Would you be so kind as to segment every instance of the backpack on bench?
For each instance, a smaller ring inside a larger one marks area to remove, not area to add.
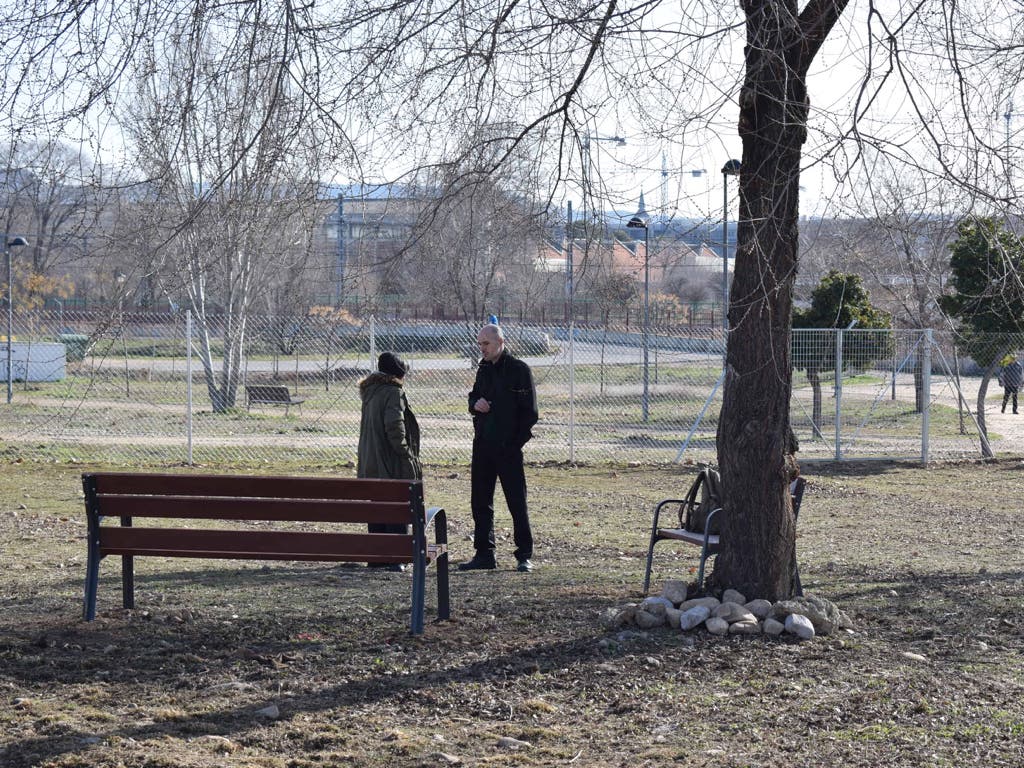
[[[719,472],[711,467],[701,469],[686,495],[684,502],[680,506],[679,513],[680,527],[686,530],[704,534],[708,516],[714,510],[721,507],[721,481]],[[712,517],[708,534],[719,535],[721,521],[719,513]]]

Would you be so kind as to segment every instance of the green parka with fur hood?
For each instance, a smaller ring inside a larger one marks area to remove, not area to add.
[[[359,434],[357,476],[361,478],[405,479],[421,479],[422,473],[419,459],[420,443],[420,432],[418,424],[409,404],[400,379],[389,374],[373,372],[359,384],[362,403],[360,436]]]

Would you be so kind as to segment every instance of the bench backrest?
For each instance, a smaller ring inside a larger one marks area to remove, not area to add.
[[[89,523],[104,554],[125,553],[220,557],[245,555],[265,559],[344,559],[343,555],[377,554],[381,561],[411,560],[414,545],[423,546],[425,516],[421,481],[307,477],[115,473],[87,473],[82,475]],[[132,528],[134,517],[170,520],[273,521],[283,522],[412,524],[411,535],[358,532],[330,533],[313,530],[253,530]],[[101,526],[102,517],[121,517],[121,526]]]
[[[290,401],[291,397],[288,387],[283,385],[246,385],[246,392],[248,397],[253,400],[259,400],[286,403]]]
[[[422,482],[418,480],[382,480],[374,479],[193,474],[87,473],[82,476],[86,494],[94,493],[102,515],[136,517],[370,523],[409,523],[412,508],[423,510]]]

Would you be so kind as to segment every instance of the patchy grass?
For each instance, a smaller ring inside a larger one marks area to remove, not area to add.
[[[452,575],[453,621],[429,623],[423,638],[408,637],[409,574],[372,573],[360,566],[138,558],[136,611],[120,610],[118,562],[102,563],[98,621],[80,621],[86,533],[77,465],[21,460],[9,450],[0,477],[0,687],[0,766],[268,767],[467,765],[492,766],[763,766],[1018,766],[1024,763],[1024,559],[1019,521],[1022,462],[915,465],[810,466],[797,546],[806,589],[831,598],[853,616],[857,632],[802,644],[767,638],[714,638],[661,630],[643,634],[605,633],[596,618],[604,608],[638,598],[653,503],[688,486],[693,467],[533,467],[528,471],[538,547],[534,574],[515,573],[508,513],[498,509],[500,571]],[[471,555],[467,469],[449,466],[427,470],[427,502],[448,508],[454,559]],[[696,563],[695,549],[662,544],[654,578],[685,577]],[[284,463],[265,471],[297,471]],[[279,717],[260,713],[273,704]]]

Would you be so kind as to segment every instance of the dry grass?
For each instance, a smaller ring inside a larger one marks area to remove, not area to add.
[[[920,466],[804,467],[810,483],[801,513],[798,549],[805,588],[833,599],[855,618],[857,633],[799,644],[775,639],[690,637],[666,629],[632,637],[605,632],[597,619],[603,609],[638,597],[651,507],[688,483],[693,468],[532,468],[530,474],[538,569],[531,575],[514,573],[507,513],[499,509],[504,571],[452,575],[453,621],[429,624],[424,638],[407,636],[409,577],[348,566],[139,559],[136,612],[119,610],[119,563],[106,561],[101,569],[100,618],[89,625],[80,620],[85,547],[78,465],[11,462],[0,471],[0,597],[0,766],[267,766],[481,766],[762,766],[1018,766],[1024,763],[1024,618],[1024,536],[1019,530],[1022,464],[1006,460],[997,463]],[[446,468],[427,472],[428,502],[449,509],[455,560],[469,557],[468,472]],[[657,578],[685,576],[695,562],[693,548],[662,547]],[[529,743],[513,750],[503,738]],[[277,719],[259,713],[274,704]]]

